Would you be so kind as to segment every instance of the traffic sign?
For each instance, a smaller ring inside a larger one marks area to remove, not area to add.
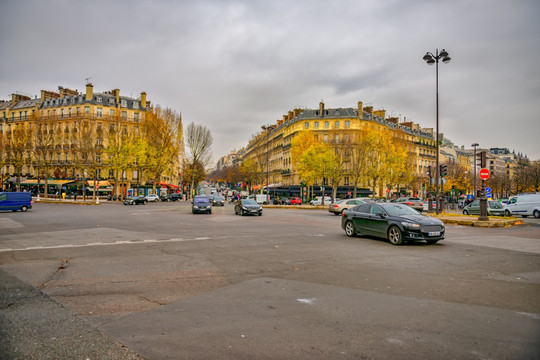
[[[490,187],[486,187],[485,190],[487,193],[491,193],[492,189]]]
[[[488,180],[490,176],[490,172],[489,169],[485,168],[482,168],[479,173],[479,175],[480,179],[484,180]]]

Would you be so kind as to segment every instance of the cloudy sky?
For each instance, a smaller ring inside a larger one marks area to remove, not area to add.
[[[151,102],[182,112],[184,127],[191,122],[208,126],[214,137],[213,155],[215,160],[232,150],[245,146],[252,135],[260,131],[261,125],[273,123],[294,108],[316,108],[322,99],[327,108],[355,107],[358,101],[425,127],[435,127],[435,68],[421,60],[426,52],[446,48],[453,61],[439,66],[440,131],[459,146],[478,142],[481,147],[504,147],[524,153],[533,159],[540,159],[540,4],[538,0],[313,0],[232,0],[167,1],[0,0],[0,99],[9,99],[12,93],[39,95],[41,89],[55,90],[61,86],[83,91],[88,77],[97,93],[120,87],[121,94],[136,97],[145,90]]]

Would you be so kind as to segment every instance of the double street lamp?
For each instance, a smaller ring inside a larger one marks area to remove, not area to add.
[[[436,182],[435,180],[436,188],[435,192],[436,204],[436,214],[439,214],[441,210],[440,208],[439,195],[440,170],[439,159],[439,102],[438,69],[439,60],[442,60],[443,63],[448,63],[451,59],[448,53],[444,48],[440,53],[437,48],[435,54],[428,52],[424,55],[423,60],[429,65],[436,64]]]
[[[266,132],[266,183],[267,201],[268,205],[270,203],[269,194],[269,160],[268,141],[269,131],[274,129],[274,125],[264,125],[260,128]]]

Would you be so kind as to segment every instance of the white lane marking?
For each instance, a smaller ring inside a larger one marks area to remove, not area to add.
[[[297,300],[297,301],[303,304],[313,305],[312,304],[314,303],[315,299],[313,298],[308,299],[304,298],[300,298],[298,299]]]
[[[182,238],[160,239],[135,240],[131,241],[122,240],[108,243],[104,242],[96,242],[81,244],[73,245],[75,244],[66,244],[46,246],[32,246],[24,248],[17,249],[9,248],[4,249],[0,249],[0,253],[5,252],[14,252],[18,251],[39,250],[56,249],[67,248],[77,248],[99,246],[104,246],[119,245],[130,244],[153,243],[178,242],[194,241],[207,240],[218,240],[211,238],[206,237],[202,238],[198,238],[186,239]]]

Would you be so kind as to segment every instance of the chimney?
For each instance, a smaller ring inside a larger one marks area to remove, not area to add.
[[[383,119],[385,118],[385,113],[387,112],[383,109],[378,109],[380,110],[375,110],[374,112],[375,114]]]
[[[292,120],[294,118],[294,114],[293,111],[288,111],[288,116],[289,120]]]
[[[362,101],[358,101],[358,115],[361,120],[363,117],[363,103]]]
[[[324,116],[324,102],[321,101],[319,104],[319,109],[321,117],[322,116]]]
[[[13,107],[19,102],[25,100],[30,100],[30,97],[24,95],[18,94],[12,94],[12,98],[11,105]]]
[[[87,83],[86,86],[86,101],[91,101],[93,98],[93,85],[91,83]]]
[[[146,108],[147,102],[147,96],[146,92],[141,92],[141,106],[144,108]]]
[[[288,121],[288,116],[287,115],[283,115],[283,121],[286,121],[284,122]]]
[[[120,103],[119,95],[119,91],[121,90],[117,89],[113,89],[111,92],[115,97],[116,103],[118,107]]]
[[[387,119],[388,121],[392,123],[397,124],[399,123],[399,119],[396,117],[391,117]]]
[[[282,120],[277,120],[277,126],[281,126],[279,125],[283,124],[284,121]]]

